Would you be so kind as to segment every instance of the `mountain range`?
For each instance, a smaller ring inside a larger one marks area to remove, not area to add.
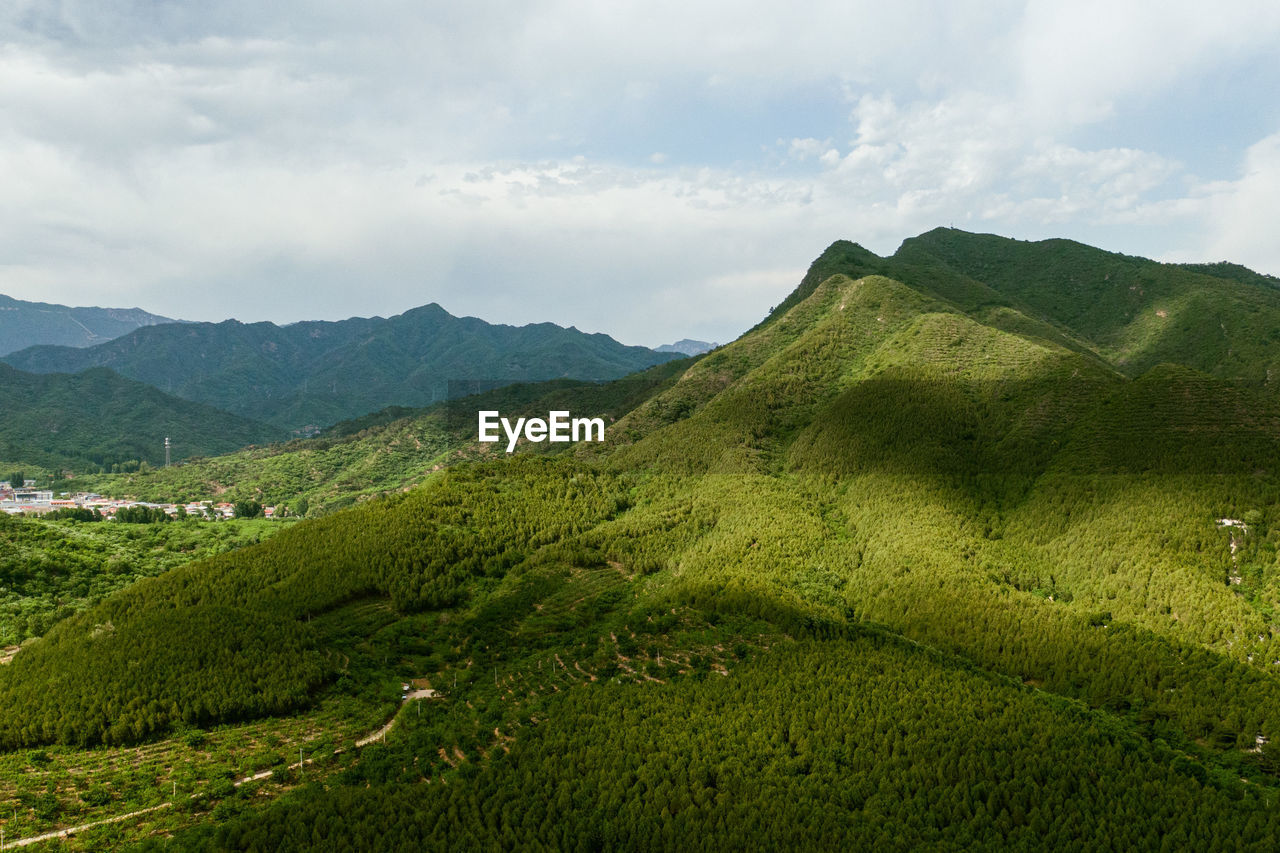
[[[93,347],[37,346],[8,355],[4,360],[23,371],[74,373],[93,367],[105,367],[174,395],[297,432],[311,432],[335,422],[364,415],[390,405],[423,406],[475,389],[513,382],[569,377],[587,380],[609,380],[679,356],[621,344],[604,334],[589,334],[548,323],[514,327],[454,316],[432,303],[394,317],[305,322],[279,326],[269,323],[192,323],[149,326]]]
[[[180,849],[684,849],[693,838],[723,849],[1272,849],[1280,823],[1280,401],[1271,380],[1280,351],[1280,292],[1271,279],[1231,265],[1171,266],[1059,240],[1031,243],[938,228],[882,258],[849,241],[832,243],[786,300],[736,342],[614,383],[561,382],[502,388],[255,455],[232,456],[240,479],[275,466],[263,489],[283,480],[316,496],[358,470],[368,478],[353,507],[299,523],[261,544],[176,568],[56,624],[0,670],[0,746],[21,763],[35,748],[55,750],[78,775],[91,754],[100,779],[115,779],[131,745],[207,767],[171,783],[213,820],[173,815],[162,826]],[[604,444],[523,443],[514,455],[474,441],[475,411],[501,403],[504,413],[543,412],[566,401],[608,417]],[[250,799],[212,781],[226,751],[232,766],[277,768]],[[214,472],[214,459],[181,473]]]
[[[86,347],[105,342],[142,327],[177,322],[171,319],[152,314],[137,308],[124,309],[91,307],[71,307],[53,304],[24,301],[0,294],[0,356],[35,345],[53,345],[75,347]]]

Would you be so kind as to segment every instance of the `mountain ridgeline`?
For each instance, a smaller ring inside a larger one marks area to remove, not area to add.
[[[453,316],[433,303],[390,318],[356,318],[335,322],[300,322],[281,327],[270,323],[194,323],[143,328],[116,340],[89,348],[35,347],[10,355],[5,360],[19,369],[36,372],[76,372],[102,366],[172,394],[294,431],[325,426],[391,406],[423,406],[451,397],[470,380],[482,386],[568,377],[591,381],[612,379],[680,356],[618,343],[607,335],[586,333],[548,323],[513,327]]]
[[[479,446],[438,410],[409,414],[329,440],[352,453],[343,465],[381,471],[393,495],[298,524],[261,544],[176,568],[57,624],[0,668],[0,744],[10,750],[138,743],[201,727],[304,716],[381,684],[430,683],[435,697],[400,711],[382,743],[334,754],[323,783],[294,788],[285,772],[256,799],[231,800],[174,839],[180,849],[726,849],[1274,849],[1280,824],[1280,406],[1269,367],[1280,358],[1280,292],[1271,280],[1228,265],[1172,267],[1057,240],[1034,244],[941,229],[908,241],[888,259],[841,241],[817,259],[798,289],[752,331],[704,356],[654,369],[645,383],[525,385],[512,400],[535,411],[574,393],[609,403],[607,442],[571,447],[524,443],[512,457]],[[440,468],[403,493],[394,450],[426,444]],[[309,444],[235,462],[302,472],[321,448]],[[489,395],[452,404],[467,412],[494,402]]]
[[[700,355],[716,348],[719,344],[711,342],[689,339],[682,339],[671,344],[666,344],[656,347],[654,351],[661,352],[678,353],[690,356]]]
[[[53,304],[22,301],[0,294],[0,355],[5,355],[31,346],[44,345],[87,347],[114,339],[141,327],[176,322],[167,318],[152,314],[137,308],[125,309],[90,307],[71,307]]]
[[[1162,362],[1175,363],[1221,377],[1267,381],[1280,354],[1280,279],[1259,274],[1233,264],[1163,264],[1139,257],[1111,253],[1068,240],[1029,242],[940,228],[904,242],[895,254],[883,259],[852,242],[837,241],[814,262],[800,287],[777,307],[761,326],[780,318],[833,273],[855,278],[878,273],[951,305],[976,320],[1007,331],[1032,335],[1098,356],[1126,376],[1135,376]]]

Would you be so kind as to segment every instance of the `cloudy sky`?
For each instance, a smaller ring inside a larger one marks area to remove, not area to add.
[[[1280,3],[1261,2],[812,2],[506,2],[178,0],[8,0],[0,13],[0,292],[23,299],[132,307],[188,319],[298,320],[393,314],[427,302],[496,322],[552,321],[651,345],[685,337],[728,341],[792,290],[809,261],[836,238],[850,238],[884,255],[908,237],[941,224],[1029,239],[1059,236],[1165,260],[1231,260],[1280,275],[1280,62]]]

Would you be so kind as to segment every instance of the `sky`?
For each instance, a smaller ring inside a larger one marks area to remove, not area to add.
[[[796,286],[809,263],[835,239],[851,239],[882,255],[892,253],[902,240],[941,225],[1026,239],[1067,237],[1116,251],[1170,261],[1232,261],[1280,275],[1280,65],[1280,4],[1273,2],[916,2],[640,2],[252,0],[7,0],[0,12],[0,294],[61,304],[133,307],[188,320],[290,321],[395,314],[426,303],[500,323],[554,322],[650,346],[686,337],[725,342],[749,328]]]

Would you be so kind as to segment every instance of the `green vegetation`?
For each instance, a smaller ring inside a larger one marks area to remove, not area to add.
[[[1162,362],[1176,363],[1221,377],[1266,382],[1274,370],[1280,338],[1280,291],[1274,279],[1232,264],[1171,265],[1108,252],[1063,239],[1032,243],[941,228],[905,241],[893,256],[880,258],[853,243],[837,241],[814,264],[800,288],[771,314],[762,326],[777,320],[833,273],[857,278],[871,274],[885,275],[924,293],[944,300],[978,320],[1001,329],[1048,340],[1101,357],[1128,376],[1138,376]]]
[[[338,322],[301,322],[282,327],[267,323],[188,323],[143,327],[119,339],[88,348],[41,346],[12,354],[4,360],[23,371],[76,373],[91,367],[105,367],[169,393],[295,432],[363,416],[388,405],[423,406],[459,395],[467,382],[480,383],[480,389],[508,383],[570,377],[580,380],[613,379],[680,356],[624,345],[603,334],[590,334],[545,323],[516,327],[489,324],[475,318],[457,318],[433,303],[391,318],[355,318]]]
[[[546,699],[518,732],[507,752],[491,746],[487,761],[446,769],[447,785],[424,784],[439,772],[438,744],[449,740],[446,714],[405,718],[407,731],[395,743],[342,776],[340,787],[313,786],[272,808],[182,837],[184,850],[547,849],[810,849],[1099,850],[1212,849],[1226,837],[1239,849],[1265,851],[1280,832],[1274,796],[1147,742],[1097,714],[1006,684],[901,642],[855,634],[847,640],[790,642],[754,656],[728,676],[675,675],[668,683],[619,685],[597,682]]]
[[[0,444],[5,461],[59,471],[65,468],[80,471],[136,470],[165,463],[164,439],[171,436],[173,460],[230,452],[244,446],[274,440],[280,432],[263,424],[204,405],[179,399],[142,383],[126,379],[102,367],[74,375],[25,373],[0,363]]]
[[[256,543],[287,527],[289,522],[243,521],[126,525],[111,522],[89,523],[76,519],[10,517],[0,514],[0,646],[14,645],[30,637],[42,636],[54,623],[88,607],[137,580],[162,573],[178,565]]]
[[[591,412],[608,420],[619,418],[656,392],[673,384],[688,362],[682,360],[654,367],[626,379],[604,384],[564,380],[539,383],[519,383],[422,410],[391,409],[337,425],[320,437],[242,451],[222,456],[117,476],[100,475],[61,482],[58,487],[153,501],[225,500],[230,502],[251,501],[284,508],[293,516],[317,516],[379,495],[401,491],[421,483],[448,464],[493,454],[493,447],[478,448],[474,441],[477,409],[493,409],[516,415],[545,415],[549,408]]]
[[[366,465],[360,505],[299,523],[264,543],[176,568],[58,623],[0,669],[0,744],[33,766],[164,739],[336,713],[350,733],[412,686],[390,727],[362,748],[328,753],[310,781],[283,769],[249,796],[205,776],[190,784],[196,798],[135,830],[104,826],[76,841],[91,850],[137,841],[139,849],[241,850],[490,849],[1275,849],[1280,823],[1280,404],[1251,360],[1272,358],[1258,330],[1276,296],[1270,283],[1232,270],[1170,268],[1058,241],[1034,245],[945,231],[922,235],[885,260],[845,242],[831,247],[792,297],[744,337],[699,359],[661,367],[630,384],[522,386],[419,413],[392,412],[255,458],[328,510],[354,492],[340,478]],[[526,445],[511,456],[469,443],[478,407],[537,412],[599,404],[611,416],[605,445]],[[243,455],[111,482],[204,489],[217,463],[248,472],[256,459]],[[70,797],[28,787],[20,820],[47,827]],[[242,502],[276,497],[264,484],[235,495]],[[1220,337],[1202,338],[1209,308]],[[327,452],[326,473],[305,474]]]
[[[501,573],[532,547],[556,541],[621,510],[626,499],[611,480],[565,466],[549,471],[537,460],[451,473],[419,491],[377,502],[358,513],[339,514],[284,531],[262,545],[228,553],[133,585],[95,608],[61,622],[0,671],[0,705],[18,710],[0,720],[0,744],[9,749],[53,742],[87,745],[129,743],[166,732],[179,723],[202,725],[239,721],[309,705],[317,688],[334,672],[336,658],[323,649],[310,618],[358,597],[381,592],[402,612],[447,606],[462,598],[469,577]],[[73,677],[77,671],[94,673],[93,679]],[[148,661],[141,671],[133,662]]]
[[[335,760],[333,749],[351,749],[357,739],[379,725],[392,707],[386,701],[333,698],[307,714],[210,729],[186,729],[172,738],[137,747],[84,750],[56,747],[0,755],[0,810],[5,816],[6,839],[31,837],[69,825],[79,825],[145,809],[158,809],[146,817],[160,830],[185,825],[214,809],[225,815],[272,787],[323,774]],[[119,846],[122,829],[108,827],[46,846],[50,849],[104,850]],[[296,767],[300,752],[309,763],[300,776]],[[261,773],[265,779],[237,783]]]

